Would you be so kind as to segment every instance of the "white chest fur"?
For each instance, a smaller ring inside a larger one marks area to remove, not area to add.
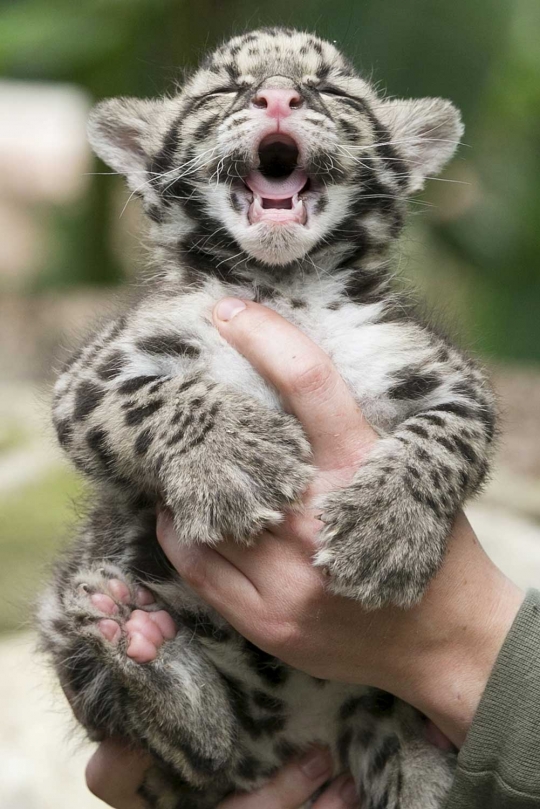
[[[425,359],[428,346],[423,332],[411,323],[377,323],[383,307],[382,303],[363,305],[344,301],[336,310],[327,307],[340,292],[341,284],[334,277],[310,282],[309,286],[287,287],[287,294],[277,295],[266,304],[303,331],[328,354],[369,418],[383,430],[392,423],[397,415],[394,404],[383,397],[403,367],[421,363]],[[211,279],[204,287],[196,292],[159,300],[138,316],[137,331],[146,335],[168,332],[173,332],[197,345],[201,351],[201,361],[205,362],[212,379],[232,386],[259,399],[272,407],[281,407],[278,393],[263,380],[248,362],[222,338],[212,322],[212,309],[221,298],[230,295],[246,299],[253,298],[253,290],[246,287],[231,287]],[[173,358],[162,361],[168,366],[159,369],[170,373],[179,372],[178,364],[190,361]],[[289,356],[280,358],[285,362],[294,362],[294,345]],[[299,299],[303,302],[301,306],[293,304]]]

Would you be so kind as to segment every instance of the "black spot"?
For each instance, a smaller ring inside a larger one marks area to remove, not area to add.
[[[437,436],[434,440],[454,455],[456,451],[456,447],[454,443],[450,440],[444,436]]]
[[[134,553],[130,562],[131,569],[144,581],[151,582],[169,582],[173,580],[178,581],[178,575],[163,551],[156,538],[156,517],[153,510],[141,517],[142,522],[141,529],[130,542],[130,548]]]
[[[165,136],[161,150],[153,157],[149,164],[149,170],[150,176],[160,175],[164,175],[172,169],[179,143],[179,134],[178,130],[180,119],[174,121]]]
[[[290,760],[294,756],[298,754],[299,748],[295,745],[291,743],[284,739],[282,739],[274,745],[274,752],[283,764],[284,763]]]
[[[428,422],[437,426],[445,426],[446,423],[443,417],[428,412],[426,413],[420,413],[415,415],[415,418],[418,419],[420,418]]]
[[[463,457],[472,464],[475,465],[478,463],[478,457],[471,445],[457,436],[454,436],[453,439],[458,450]]]
[[[315,204],[314,209],[314,214],[319,214],[323,213],[326,209],[328,205],[328,196],[321,194],[318,198]]]
[[[369,804],[369,809],[388,809],[389,805],[389,801],[388,788],[386,788],[380,799],[376,800],[372,799]]]
[[[149,386],[148,390],[148,394],[151,395],[157,392],[166,382],[170,380],[170,376],[165,376],[158,379]]]
[[[348,279],[345,286],[345,291],[348,297],[354,302],[361,303],[374,302],[381,298],[384,291],[385,283],[385,279],[381,275],[379,271],[375,272],[357,268],[354,272]]]
[[[161,355],[180,356],[194,358],[200,356],[200,349],[196,346],[180,338],[173,334],[159,334],[138,340],[136,345],[139,350],[154,355]]]
[[[140,376],[132,377],[121,384],[117,390],[122,394],[132,394],[154,381],[160,378],[156,375],[142,375]]]
[[[257,302],[267,301],[275,299],[276,295],[276,291],[272,287],[262,284],[258,284],[255,290],[254,299]]]
[[[149,787],[142,783],[137,790],[137,795],[142,798],[147,806],[151,809],[157,809],[158,806],[159,796],[152,792]]]
[[[360,745],[366,749],[371,748],[375,737],[375,733],[373,729],[369,727],[361,727],[356,733],[356,739]]]
[[[89,447],[99,458],[104,468],[109,471],[113,470],[116,459],[114,454],[108,444],[108,434],[103,428],[94,428],[87,433],[86,440]]]
[[[366,711],[370,713],[374,716],[381,717],[391,714],[394,708],[396,699],[392,694],[381,689],[371,688],[368,692],[360,697],[361,707]]]
[[[393,386],[388,390],[388,395],[392,398],[403,400],[404,399],[416,400],[424,397],[431,393],[440,383],[440,379],[436,374],[428,373],[416,373]]]
[[[219,120],[219,116],[215,115],[208,120],[201,123],[196,129],[192,137],[197,141],[201,140],[208,136]]]
[[[409,478],[404,478],[405,482],[413,498],[419,503],[426,506],[432,510],[437,517],[441,518],[442,516],[439,505],[429,494],[424,491],[422,491],[415,486],[413,481]]]
[[[241,683],[238,679],[220,672],[223,681],[228,690],[229,696],[234,707],[234,711],[241,725],[254,740],[264,735],[271,736],[284,729],[286,722],[285,716],[281,715],[274,715],[261,718],[254,718],[250,712],[248,697]]]
[[[285,705],[284,701],[263,691],[257,690],[252,692],[251,697],[254,704],[261,708],[270,712],[283,712],[285,709]]]
[[[401,748],[401,745],[398,736],[395,734],[391,734],[385,738],[381,746],[375,755],[369,767],[369,777],[372,778],[382,772],[389,760],[399,752]]]
[[[249,641],[245,640],[244,645],[247,653],[249,661],[252,667],[262,679],[272,686],[279,686],[284,684],[288,677],[289,673],[285,665],[271,655],[257,647]]]
[[[75,406],[73,416],[74,420],[79,421],[85,419],[93,410],[99,406],[106,393],[104,389],[89,381],[83,381],[78,387],[76,391]]]
[[[213,429],[214,423],[214,419],[209,419],[206,423],[202,425],[198,434],[183,445],[180,452],[186,452],[201,444],[208,433]],[[185,437],[184,428],[177,431],[166,443],[171,446],[182,441]]]
[[[245,756],[240,762],[237,767],[237,773],[242,777],[249,780],[254,780],[260,774],[261,768],[260,762],[258,762],[253,756]]]
[[[304,308],[306,307],[306,303],[304,300],[297,298],[293,298],[290,300],[290,304],[293,309]]]
[[[199,376],[191,376],[180,385],[177,390],[178,394],[183,392],[191,387],[196,384],[199,380]]]
[[[147,454],[153,439],[153,433],[149,430],[143,430],[137,437],[135,444],[135,454],[139,456],[143,456]]]
[[[423,427],[419,425],[415,424],[407,424],[402,428],[417,435],[423,438],[428,439],[430,438],[428,431]]]
[[[125,422],[127,426],[135,426],[141,424],[143,420],[151,416],[161,408],[163,404],[163,400],[159,399],[150,403],[133,409],[127,412],[125,418]]]
[[[484,424],[486,439],[488,443],[492,442],[495,435],[495,418],[493,413],[490,410],[482,408],[478,415],[480,419]]]
[[[105,381],[111,381],[121,374],[124,366],[125,356],[122,351],[117,350],[113,352],[98,366],[97,371],[99,377]]]
[[[474,386],[465,380],[455,383],[452,387],[453,392],[459,395],[467,397],[473,400],[473,401],[478,399],[478,392]]]
[[[322,80],[326,79],[330,71],[330,66],[326,64],[320,64],[316,71],[316,76],[319,80],[323,81]]]
[[[188,744],[187,742],[180,739],[176,735],[175,744],[180,750],[187,760],[190,766],[196,771],[209,775],[217,775],[223,768],[223,761],[219,758],[212,758],[195,749],[192,744]]]
[[[144,208],[146,215],[154,222],[158,224],[162,223],[164,219],[164,212],[162,208],[156,204],[147,204]]]
[[[62,419],[55,422],[55,426],[56,432],[60,445],[64,448],[68,446],[71,440],[73,431],[73,426],[70,420],[66,418],[67,419]]]
[[[327,305],[326,307],[328,310],[335,311],[339,310],[342,306],[343,305],[343,301],[336,300]]]
[[[360,135],[360,131],[358,127],[353,123],[347,119],[342,117],[343,118],[339,118],[339,123],[341,127],[346,134],[352,138],[356,140]]]
[[[472,408],[466,405],[453,402],[447,402],[442,404],[430,407],[430,411],[434,411],[450,413],[462,418],[473,418],[476,414]]]
[[[337,743],[337,750],[340,764],[343,769],[347,769],[350,765],[349,756],[350,749],[353,738],[353,730],[349,728],[339,736]]]

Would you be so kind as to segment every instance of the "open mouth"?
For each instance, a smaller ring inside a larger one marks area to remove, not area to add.
[[[306,173],[298,165],[299,150],[294,140],[289,136],[277,132],[263,138],[258,148],[259,167],[251,172],[243,181],[254,197],[248,212],[248,219],[252,225],[264,221],[279,224],[288,224],[292,223],[305,224],[307,217],[302,194],[309,190],[310,181]]]

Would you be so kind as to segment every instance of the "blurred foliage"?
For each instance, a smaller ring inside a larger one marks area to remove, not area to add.
[[[438,207],[423,215],[421,228],[430,246],[424,258],[432,263],[418,272],[431,299],[441,304],[441,290],[455,289],[459,312],[477,348],[500,357],[540,360],[540,273],[539,269],[540,163],[540,5],[537,0],[295,0],[275,0],[269,5],[247,0],[67,0],[5,0],[0,12],[0,72],[9,76],[24,79],[73,82],[87,89],[94,98],[120,94],[157,95],[182,75],[180,68],[194,66],[204,51],[232,33],[263,24],[284,24],[311,29],[339,44],[365,73],[371,76],[392,95],[441,95],[451,98],[463,111],[467,128],[465,142],[473,148],[463,148],[452,172],[473,184],[477,193],[469,196],[458,185],[443,194],[431,188],[428,195],[443,212],[454,191],[461,206],[453,216],[438,215]],[[63,249],[41,281],[49,285],[117,283],[121,275],[111,249],[108,231],[112,226],[113,195],[118,187],[116,178],[95,176],[90,197],[68,211],[56,211],[56,227],[64,233]]]
[[[2,527],[0,534],[0,632],[26,628],[36,596],[42,590],[44,581],[48,576],[47,565],[58,552],[68,534],[68,521],[73,522],[73,512],[72,501],[81,497],[81,483],[72,471],[59,468],[53,470],[45,477],[8,493],[0,493],[0,523]]]

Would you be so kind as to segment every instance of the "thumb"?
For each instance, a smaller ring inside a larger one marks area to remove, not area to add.
[[[297,416],[304,428],[313,449],[315,462],[320,469],[334,467],[338,464],[348,465],[355,459],[359,460],[377,439],[377,435],[364,418],[349,389],[327,354],[299,329],[274,311],[256,303],[227,298],[219,302],[214,310],[214,322],[221,335],[248,360],[259,373],[278,390],[287,410]]]

